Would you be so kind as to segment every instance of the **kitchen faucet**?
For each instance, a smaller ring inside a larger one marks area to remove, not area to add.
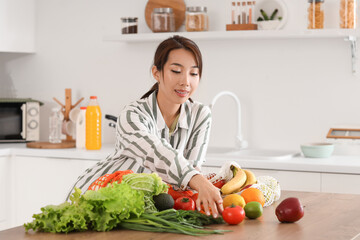
[[[221,91],[213,98],[209,106],[210,108],[211,109],[212,109],[216,101],[222,96],[227,95],[232,97],[235,101],[237,105],[238,119],[238,130],[235,140],[236,147],[240,149],[249,147],[248,146],[248,143],[245,139],[244,141],[241,132],[241,106],[239,98],[232,92],[228,91]]]

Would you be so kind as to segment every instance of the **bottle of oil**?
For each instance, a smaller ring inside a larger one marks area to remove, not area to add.
[[[86,135],[85,146],[87,150],[97,150],[101,149],[101,111],[96,96],[90,96],[90,101],[87,107],[86,112],[86,122],[85,126],[86,130]]]

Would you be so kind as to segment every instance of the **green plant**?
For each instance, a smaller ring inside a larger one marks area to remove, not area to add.
[[[258,17],[257,21],[266,21],[275,20],[276,18],[277,13],[278,13],[278,9],[275,9],[270,16],[270,18],[267,14],[263,9],[260,9],[260,14],[261,12],[262,17]],[[278,20],[282,20],[282,19],[281,15],[280,17],[277,17]]]

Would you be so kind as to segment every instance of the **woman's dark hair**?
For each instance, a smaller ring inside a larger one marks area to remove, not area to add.
[[[173,50],[180,49],[184,49],[190,51],[194,55],[198,68],[199,72],[199,76],[201,79],[202,69],[202,56],[200,51],[196,43],[189,39],[178,35],[174,35],[174,36],[167,39],[160,43],[155,53],[153,65],[156,66],[158,71],[162,71],[164,66],[168,59],[169,53]],[[148,92],[147,92],[140,98],[142,99],[147,97],[153,93],[153,92],[158,90],[158,83],[155,83]]]

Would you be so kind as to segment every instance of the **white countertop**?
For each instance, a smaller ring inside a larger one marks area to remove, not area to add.
[[[360,156],[338,156],[334,155],[329,158],[306,158],[299,155],[294,157],[281,159],[258,159],[242,157],[240,158],[235,155],[237,154],[207,154],[206,161],[202,166],[213,167],[221,167],[225,161],[235,161],[239,163],[241,167],[246,168],[263,169],[280,170],[297,171],[316,172],[335,173],[356,174],[360,174]],[[0,156],[5,156],[14,155],[18,156],[41,157],[92,160],[97,161],[105,159],[110,154],[114,151],[114,144],[104,144],[100,150],[88,150],[72,148],[68,149],[41,149],[27,148],[24,143],[16,143],[14,144],[0,144]]]

